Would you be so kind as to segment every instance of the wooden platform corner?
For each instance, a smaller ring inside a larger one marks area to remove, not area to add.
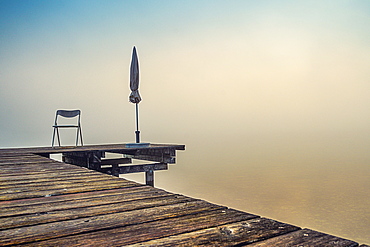
[[[160,159],[162,153],[164,158],[173,157],[176,150],[185,150],[185,145],[161,145],[157,144],[145,151],[129,150],[121,145],[98,145],[64,149],[53,148],[0,149],[0,246],[250,246],[254,247],[271,246],[360,246],[356,242],[269,219],[186,196],[172,193],[107,174],[92,167],[69,164],[47,158],[53,153],[64,152],[72,160],[81,157],[84,165],[88,154],[107,152],[129,153],[137,158]],[[112,165],[124,162],[123,158],[119,161],[110,161]],[[106,165],[100,160],[99,165]]]

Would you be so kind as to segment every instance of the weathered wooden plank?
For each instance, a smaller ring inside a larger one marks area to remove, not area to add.
[[[163,219],[176,217],[208,211],[211,211],[223,208],[223,207],[212,204],[202,201],[195,201],[193,202],[189,202],[143,209],[133,211],[102,215],[97,216],[59,222],[38,225],[0,231],[0,245],[5,245],[18,244],[61,237],[105,229],[109,229],[139,224],[146,222],[157,221]],[[55,245],[58,246],[65,246],[65,244],[61,245]]]
[[[23,169],[33,169],[39,167],[39,169],[42,168],[51,168],[56,167],[63,166],[63,163],[50,161],[49,162],[43,161],[42,162],[32,161],[33,162],[23,163],[17,163],[3,164],[0,168],[3,172],[4,171],[10,170],[8,171]]]
[[[61,201],[55,201],[47,202],[48,197],[41,201],[31,203],[23,206],[19,206],[19,201],[16,202],[3,207],[1,206],[0,217],[21,216],[42,213],[46,213],[58,210],[66,210],[85,207],[89,207],[103,205],[126,202],[129,203],[133,201],[148,199],[154,199],[168,197],[177,197],[178,195],[168,193],[168,192],[157,193],[153,193],[153,191],[145,190],[137,190],[137,193],[131,193],[128,191],[124,191],[125,194],[107,194],[101,193],[101,195],[97,197],[97,195],[91,195],[91,197],[74,199],[73,195],[71,198],[65,196]]]
[[[107,176],[101,175],[104,176],[102,180],[91,180],[93,181],[83,180],[76,181],[70,180],[66,180],[62,182],[58,181],[53,181],[41,183],[36,185],[28,186],[19,186],[9,187],[3,186],[6,188],[0,188],[0,196],[5,194],[14,193],[20,193],[34,191],[39,191],[54,190],[63,189],[67,190],[71,188],[74,188],[86,186],[96,186],[98,187],[103,184],[112,184],[110,185],[119,184],[124,184],[127,182],[120,179],[112,176]]]
[[[78,181],[82,180],[86,181],[103,180],[107,178],[101,176],[101,174],[85,174],[81,173],[83,174],[73,174],[75,176],[71,176],[72,174],[66,175],[64,176],[44,177],[36,179],[31,179],[27,178],[22,180],[18,179],[14,180],[15,179],[11,180],[10,179],[6,181],[2,180],[0,180],[0,188],[12,187],[17,186],[29,186],[45,184],[50,183],[50,181],[62,183],[66,181],[66,180],[71,181]]]
[[[69,173],[73,173],[73,171],[76,171],[76,173],[79,173],[81,170],[80,171],[63,167],[59,167],[61,168],[56,167],[55,169],[42,170],[34,171],[21,172],[21,173],[14,172],[10,172],[2,174],[0,176],[1,179],[5,178],[5,179],[9,177],[13,178],[17,178],[19,176],[30,176],[35,175],[46,176],[49,174],[57,174],[61,173],[65,174]]]
[[[334,236],[322,233],[308,229],[301,230],[290,233],[272,238],[262,241],[247,246],[250,247],[258,247],[277,246],[294,247],[299,246],[306,247],[310,246],[340,247],[355,247],[359,245],[352,241],[344,239]]]
[[[27,178],[27,177],[31,179],[34,175],[35,178],[44,176],[44,177],[61,175],[70,173],[81,174],[92,174],[97,172],[86,168],[82,168],[74,166],[70,168],[64,166],[60,166],[50,170],[45,170],[41,169],[36,171],[32,171],[23,173],[19,173],[15,171],[12,172],[7,174],[0,174],[0,181],[5,180],[19,180],[24,179],[21,177]]]
[[[30,191],[26,191],[11,193],[6,193],[0,194],[0,201],[5,200],[13,200],[29,198],[42,197],[48,197],[58,195],[68,194],[102,190],[122,188],[126,187],[130,187],[143,186],[137,183],[125,180],[121,182],[104,184],[88,185],[75,186],[73,187],[39,191],[38,190]]]
[[[125,182],[110,180],[103,180],[103,181],[83,182],[77,183],[55,184],[43,186],[26,187],[18,188],[17,187],[13,188],[9,188],[0,190],[0,197],[15,194],[38,192],[46,192],[46,193],[50,191],[67,191],[81,188],[82,187],[93,187],[95,186],[96,188],[103,187],[107,186],[109,183],[109,186],[125,186],[126,184]]]
[[[4,165],[3,164],[0,168],[2,170],[14,170],[24,168],[30,168],[35,167],[43,168],[66,167],[71,167],[71,165],[69,164],[64,163],[50,160],[47,163],[46,161],[40,162],[36,162],[22,163],[16,164],[18,163],[12,163]]]
[[[137,243],[153,239],[166,237],[191,231],[194,231],[231,223],[248,220],[257,217],[257,216],[226,208],[218,210],[200,212],[196,214],[188,214],[185,212],[177,217],[168,217],[162,220],[157,220],[149,222],[144,222],[140,224],[133,224],[115,228],[87,233],[39,242],[40,243],[33,243],[25,246],[63,246],[67,245],[80,246],[120,246]]]
[[[255,242],[298,230],[301,228],[295,226],[264,218],[256,218],[251,220],[238,222],[200,230],[158,239],[131,245],[129,247],[150,246],[228,246],[238,245],[239,246]]]
[[[11,159],[16,157],[21,158],[46,158],[44,157],[36,154],[30,153],[10,153],[2,152],[0,148],[0,157],[1,159],[5,159],[9,158]]]
[[[36,157],[31,156],[27,157],[22,156],[20,157],[7,157],[9,158],[0,157],[0,167],[1,167],[8,164],[15,164],[13,165],[32,163],[39,162],[41,163],[46,162],[50,162],[50,160],[45,160],[45,159],[35,155]]]
[[[25,183],[33,181],[36,182],[46,181],[44,182],[49,182],[63,178],[65,179],[68,175],[71,178],[76,178],[86,176],[90,176],[94,177],[99,176],[104,178],[118,179],[111,176],[108,176],[99,172],[87,169],[80,169],[82,168],[75,170],[74,169],[70,170],[71,169],[54,170],[51,172],[45,172],[45,174],[41,171],[37,173],[22,173],[17,176],[16,175],[12,176],[4,175],[0,176],[0,182],[3,186],[6,183],[13,181],[15,183],[21,183],[23,180]],[[14,173],[12,174],[16,174],[18,173]]]
[[[98,205],[93,206],[93,203],[80,205],[74,204],[74,208],[61,210],[61,209],[56,210],[44,208],[40,211],[36,213],[9,217],[0,218],[0,229],[4,230],[5,229],[22,227],[48,223],[75,219],[116,213],[134,210],[136,210],[173,204],[195,201],[195,199],[178,195],[173,195],[171,196],[157,197],[142,199],[141,200],[112,202],[108,204]]]
[[[8,211],[15,213],[19,210],[27,210],[31,208],[36,208],[40,206],[46,205],[46,207],[53,207],[56,203],[56,207],[61,206],[60,210],[64,208],[64,209],[69,208],[72,202],[80,203],[78,202],[84,203],[84,201],[95,201],[99,204],[99,201],[109,203],[109,199],[117,197],[128,201],[141,199],[149,197],[157,197],[162,196],[171,195],[171,193],[161,190],[146,186],[139,186],[137,187],[131,187],[114,189],[93,191],[84,192],[73,194],[68,194],[48,197],[34,198],[30,198],[17,200],[5,201],[0,201],[0,208],[2,213],[6,216]]]
[[[103,176],[101,175],[103,174],[93,173],[86,173],[88,174],[80,173],[72,173],[74,174],[69,174],[69,176],[64,176],[62,177],[56,176],[52,178],[44,177],[42,177],[38,179],[12,180],[8,180],[5,182],[0,180],[0,189],[12,187],[42,186],[50,184],[59,183],[59,184],[70,183],[76,183],[90,181],[88,182],[97,181],[111,179],[111,177]]]
[[[44,178],[53,177],[55,178],[59,176],[71,175],[76,174],[74,177],[78,177],[80,175],[95,175],[99,174],[103,177],[111,177],[96,171],[90,170],[86,168],[80,168],[76,166],[72,165],[70,165],[74,167],[71,170],[70,168],[61,166],[62,167],[56,167],[56,169],[42,169],[35,171],[33,171],[18,173],[18,171],[13,171],[5,174],[1,174],[0,177],[0,182],[13,181],[26,179],[30,179],[30,180],[34,178],[36,180],[40,178]]]
[[[44,178],[49,178],[47,177],[53,178],[61,176],[71,176],[71,174],[76,174],[76,176],[84,174],[95,174],[98,172],[85,168],[81,168],[74,166],[70,168],[62,166],[55,169],[49,170],[39,170],[31,172],[25,172],[21,173],[13,172],[5,174],[1,173],[0,176],[0,182],[4,181],[15,180],[33,179]]]
[[[14,166],[12,167],[1,169],[2,172],[0,176],[2,177],[7,176],[15,175],[30,174],[37,174],[42,173],[53,172],[63,170],[72,170],[79,171],[78,167],[72,165],[64,164],[61,163],[56,165],[54,164],[48,164],[45,166],[39,164],[23,166],[18,167],[18,168]]]
[[[51,172],[47,172],[43,173],[41,172],[37,173],[25,174],[17,174],[19,175],[14,174],[10,176],[0,176],[0,183],[3,184],[14,181],[14,182],[21,181],[26,181],[24,182],[33,181],[40,181],[58,179],[68,178],[68,177],[96,175],[97,173],[98,172],[86,169],[74,170],[65,169],[63,170],[55,170]]]
[[[5,153],[1,151],[1,148],[0,151],[0,158],[2,159],[19,157],[21,158],[25,157],[30,158],[46,158],[39,155],[31,153]]]
[[[35,157],[35,154],[29,153],[12,153],[1,151],[4,149],[0,149],[0,158],[6,158],[10,157],[8,158],[21,157]]]
[[[58,163],[60,164],[61,162],[56,161],[48,159],[49,160],[43,159],[45,158],[36,159],[32,159],[26,158],[28,159],[23,159],[19,158],[21,159],[16,159],[12,160],[4,159],[6,160],[1,159],[0,168],[4,169],[3,168],[8,165],[16,166],[20,167],[20,165],[33,164],[37,163],[41,164],[48,163],[52,163],[56,164]]]

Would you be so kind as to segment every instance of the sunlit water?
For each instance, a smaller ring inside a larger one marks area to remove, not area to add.
[[[349,239],[362,243],[370,243],[370,160],[367,152],[369,146],[364,143],[353,143],[337,142],[334,137],[326,141],[316,142],[318,137],[292,142],[287,142],[282,139],[273,145],[265,140],[255,140],[247,144],[220,142],[199,143],[193,142],[185,143],[187,148],[186,152],[178,151],[177,164],[170,166],[169,171],[155,172],[155,186],[169,191],[203,199],[212,202],[299,226],[303,228],[308,228]],[[124,177],[144,183],[144,174],[124,175]]]

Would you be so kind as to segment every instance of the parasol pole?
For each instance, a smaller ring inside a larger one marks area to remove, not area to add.
[[[138,115],[139,117],[138,108],[138,103],[136,103],[136,132],[135,130],[136,138],[136,143],[140,143],[140,138],[139,123],[139,119]]]

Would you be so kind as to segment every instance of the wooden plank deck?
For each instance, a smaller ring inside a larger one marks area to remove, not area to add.
[[[0,246],[147,246],[264,246],[360,246],[355,242],[348,240],[254,215],[186,196],[171,193],[86,168],[49,159],[48,155],[52,153],[69,152],[96,152],[105,151],[123,153],[138,151],[126,149],[123,145],[101,145],[72,148],[53,148],[0,149]],[[146,155],[156,155],[158,150],[170,147],[183,151],[184,146],[153,145]],[[167,155],[174,156],[172,151]]]

